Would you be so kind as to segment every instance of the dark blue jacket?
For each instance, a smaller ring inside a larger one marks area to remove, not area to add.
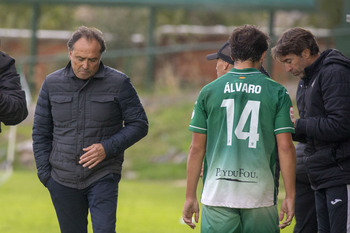
[[[311,65],[305,68],[305,77],[301,79],[297,93],[297,101],[300,117],[296,122],[295,129],[296,133],[294,139],[307,143],[305,151],[306,156],[304,160],[313,189],[318,189],[347,184],[350,184],[350,60],[344,56],[337,50],[329,49],[322,53],[318,59]]]
[[[15,60],[8,55],[0,51],[0,122],[2,122],[6,125],[15,125],[23,121],[27,117],[28,113],[25,95],[25,92],[21,88],[20,77],[16,69],[15,64]],[[1,127],[0,130],[1,133]]]
[[[137,94],[128,77],[124,74],[101,63],[98,72],[91,78],[85,81],[75,77],[70,62],[66,68],[57,71],[47,76],[41,88],[35,112],[33,128],[33,149],[40,181],[45,185],[51,176],[55,181],[72,188],[83,189],[109,173],[121,173],[125,150],[146,135],[148,131],[148,122],[145,112]],[[82,149],[96,143],[102,143],[106,153],[106,159],[91,169],[82,167],[78,162],[80,157],[84,153]]]

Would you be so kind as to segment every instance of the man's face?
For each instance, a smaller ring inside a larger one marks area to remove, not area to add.
[[[225,68],[227,68],[227,63],[221,59],[219,58],[218,57],[216,65],[217,77],[218,78],[227,73],[229,71]]]
[[[101,57],[100,50],[100,45],[97,40],[93,39],[89,40],[83,37],[77,40],[73,46],[73,50],[69,51],[69,55],[71,62],[72,68],[75,75],[80,79],[87,79],[91,77],[98,71]]]
[[[305,73],[304,69],[311,64],[309,60],[305,55],[303,52],[301,56],[298,56],[294,54],[290,54],[283,56],[279,57],[280,63],[281,61],[284,65],[286,72],[289,72],[294,76],[301,78],[305,75]]]

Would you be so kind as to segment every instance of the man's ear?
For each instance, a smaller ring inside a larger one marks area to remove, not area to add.
[[[265,59],[266,53],[268,51],[263,52],[263,53],[260,60],[262,63],[264,59]]]
[[[266,55],[266,51],[264,52],[262,53],[264,54],[262,54],[260,59],[259,62],[261,64],[260,67],[262,65],[263,61],[264,60]]]
[[[307,48],[303,50],[301,54],[302,57],[305,58],[309,58],[311,54],[310,49]]]
[[[226,62],[224,62],[224,70],[225,70],[229,69],[230,65],[230,63]]]

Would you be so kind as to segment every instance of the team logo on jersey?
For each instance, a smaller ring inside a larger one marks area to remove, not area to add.
[[[215,180],[222,180],[235,182],[252,183],[258,183],[258,176],[256,171],[249,171],[242,168],[235,170],[229,170],[218,168],[216,168],[216,175],[217,179]]]
[[[242,76],[238,78],[242,79],[245,79],[247,77]]]
[[[293,123],[295,123],[294,114],[293,107],[290,107],[290,112],[289,110],[290,116],[290,118]]]

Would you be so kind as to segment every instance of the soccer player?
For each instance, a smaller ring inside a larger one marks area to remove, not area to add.
[[[234,60],[234,68],[224,75],[204,87],[197,98],[189,128],[193,133],[191,146],[188,158],[186,199],[183,211],[184,222],[194,229],[195,225],[192,221],[193,213],[196,223],[199,219],[199,208],[196,191],[203,159],[204,164],[203,180],[204,184],[201,200],[203,207],[201,226],[201,232],[250,233],[279,232],[279,228],[283,228],[290,224],[294,215],[295,179],[295,150],[291,135],[294,131],[292,102],[285,88],[259,71],[268,48],[268,36],[254,26],[246,25],[235,29],[230,37],[231,56]],[[285,187],[286,195],[278,218],[277,201],[275,178],[276,147],[278,147],[281,171]],[[278,222],[284,220],[281,224]]]

